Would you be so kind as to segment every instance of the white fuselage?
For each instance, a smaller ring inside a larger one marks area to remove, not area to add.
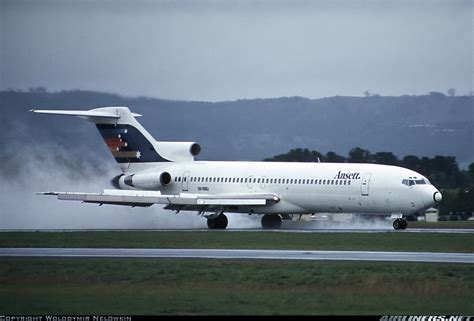
[[[275,194],[281,201],[261,207],[243,206],[225,208],[226,212],[272,214],[305,214],[322,212],[333,213],[356,213],[381,214],[402,213],[406,215],[429,208],[437,202],[437,189],[425,178],[420,174],[401,167],[371,164],[341,163],[256,162],[230,162],[197,161],[193,162],[163,163],[148,164],[148,169],[142,169],[140,173],[160,172],[165,171],[171,174],[172,180],[167,186],[156,188],[164,194],[177,194],[184,193],[204,195],[209,194],[229,195],[248,194]]]

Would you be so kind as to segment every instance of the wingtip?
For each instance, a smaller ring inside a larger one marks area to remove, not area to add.
[[[46,192],[36,192],[36,195],[58,195],[58,192],[50,191]]]

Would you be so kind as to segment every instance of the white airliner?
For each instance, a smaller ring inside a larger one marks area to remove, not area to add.
[[[371,164],[337,163],[258,162],[216,161],[195,161],[194,157],[200,153],[200,145],[193,142],[157,142],[134,118],[141,115],[133,113],[126,107],[103,107],[86,111],[70,110],[30,110],[37,113],[78,116],[95,124],[122,170],[123,174],[116,176],[112,181],[117,189],[106,189],[99,193],[73,192],[47,192],[39,194],[55,195],[61,200],[71,200],[93,203],[148,207],[154,204],[165,204],[165,209],[180,211],[196,211],[207,219],[209,229],[225,229],[229,223],[224,213],[263,214],[261,222],[263,228],[281,228],[282,219],[287,219],[296,214],[335,213],[387,214],[394,218],[393,227],[397,229],[406,229],[407,223],[403,216],[424,210],[440,202],[443,196],[427,179],[418,173],[401,167]]]

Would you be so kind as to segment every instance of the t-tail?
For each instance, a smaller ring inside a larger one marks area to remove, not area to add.
[[[200,145],[194,142],[164,142],[156,141],[153,137],[135,118],[142,115],[131,112],[128,107],[102,107],[85,111],[77,110],[39,110],[33,109],[29,111],[37,113],[76,116],[82,118],[95,124],[110,151],[117,162],[120,166],[123,172],[132,172],[145,169],[168,162],[185,162],[194,161],[194,157],[200,153]]]

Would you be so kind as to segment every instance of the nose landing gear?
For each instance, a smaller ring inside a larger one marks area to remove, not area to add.
[[[393,228],[396,230],[405,230],[407,227],[407,221],[404,219],[395,219],[393,223]]]

